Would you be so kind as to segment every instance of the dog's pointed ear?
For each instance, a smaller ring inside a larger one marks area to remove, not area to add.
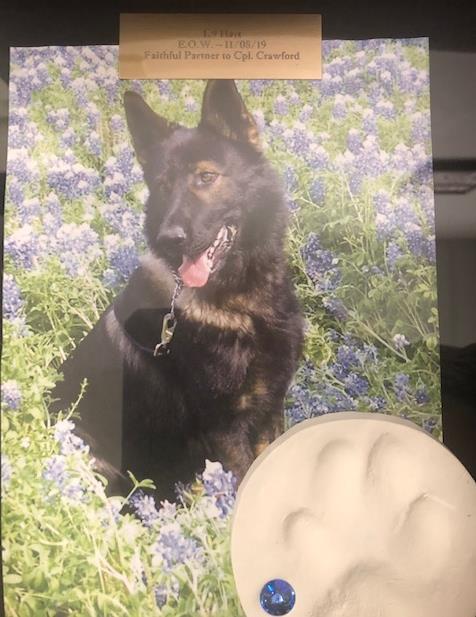
[[[258,130],[253,117],[246,108],[234,80],[222,79],[220,80],[209,80],[204,92],[200,126],[209,128],[227,138],[250,144],[257,150],[261,150]]]
[[[126,91],[124,95],[124,105],[128,127],[130,132],[137,157],[141,165],[146,165],[151,146],[164,139],[168,136],[179,126],[169,122],[154,112],[138,93],[131,91]]]

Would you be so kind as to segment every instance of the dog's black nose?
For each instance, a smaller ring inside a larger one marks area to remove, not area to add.
[[[185,230],[179,225],[167,226],[158,233],[157,241],[159,248],[167,252],[174,252],[182,248],[187,238]]]

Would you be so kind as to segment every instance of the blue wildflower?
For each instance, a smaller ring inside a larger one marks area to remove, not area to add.
[[[169,572],[179,565],[184,564],[190,565],[190,562],[197,564],[203,563],[204,557],[203,550],[196,540],[185,536],[178,522],[172,522],[162,526],[159,531],[158,538],[154,545],[154,551],[162,564],[165,572]]]
[[[15,231],[5,239],[5,253],[11,256],[16,266],[28,270],[32,269],[38,255],[39,244],[38,243],[38,238],[32,226],[27,224]]]
[[[387,403],[385,399],[381,396],[376,396],[368,399],[367,403],[370,411],[380,411],[384,409]]]
[[[8,380],[1,385],[1,401],[3,405],[7,408],[12,410],[16,410],[20,407],[22,398],[20,389],[18,383],[14,380]]]
[[[418,405],[422,405],[427,404],[430,400],[430,398],[426,388],[423,386],[421,386],[415,390],[415,401],[416,401]]]
[[[274,113],[277,115],[284,115],[288,113],[288,109],[289,109],[287,100],[284,96],[280,94],[276,98],[274,102]]]
[[[126,238],[124,239],[117,235],[110,235],[105,237],[105,243],[106,255],[110,263],[110,267],[116,275],[116,282],[125,282],[136,268],[138,266],[139,260],[137,248],[132,238]]]
[[[401,401],[405,400],[408,396],[409,392],[409,387],[410,379],[408,375],[402,373],[398,373],[400,374],[395,375],[393,386],[398,399]]]
[[[217,507],[220,512],[222,517],[228,516],[231,512],[234,505],[236,493],[236,481],[231,471],[225,472],[220,462],[212,462],[206,459],[206,466],[201,476],[206,495],[213,498]]]
[[[312,182],[309,189],[309,193],[312,201],[317,204],[321,204],[324,200],[326,194],[326,190],[325,183],[319,178],[315,178]]]
[[[318,236],[314,233],[310,233],[306,243],[301,249],[301,253],[307,273],[318,289],[322,291],[329,291],[335,289],[340,279],[340,272],[337,266],[338,261],[330,251],[322,248]]]
[[[249,85],[250,91],[252,95],[257,96],[261,95],[265,89],[267,85],[267,81],[263,79],[253,79],[255,80],[250,80]]]
[[[390,242],[386,248],[385,253],[386,262],[390,271],[393,272],[397,267],[398,261],[403,255],[401,248],[394,242]]]
[[[159,517],[159,513],[156,508],[155,499],[150,495],[148,495],[141,490],[137,490],[130,499],[130,503],[133,509],[143,524],[147,527],[151,527]]]
[[[47,459],[46,458],[43,474],[43,478],[48,481],[56,484],[58,488],[63,489],[69,479],[69,475],[66,468],[66,458],[62,455],[54,455]]]
[[[76,435],[72,432],[75,427],[74,423],[68,420],[59,420],[54,427],[54,435],[55,439],[60,445],[60,451],[62,455],[69,455],[78,452],[88,452],[89,448],[80,437]]]
[[[20,289],[14,278],[11,274],[5,273],[3,277],[2,291],[3,305],[3,315],[6,320],[14,320],[19,317],[23,307],[23,302]]]
[[[430,417],[425,419],[422,424],[423,429],[430,434],[432,434],[438,423],[436,418],[434,418]]]
[[[344,380],[344,386],[347,393],[350,397],[357,398],[367,394],[369,388],[369,384],[366,378],[362,376],[355,373],[350,373]]]
[[[157,585],[154,589],[154,594],[156,603],[159,608],[161,608],[171,600],[177,600],[179,596],[179,590],[180,588],[178,580],[174,577],[169,577],[166,586],[165,584]]]
[[[355,154],[358,152],[362,145],[362,138],[360,133],[357,129],[353,128],[349,130],[347,137],[347,146],[350,151]]]

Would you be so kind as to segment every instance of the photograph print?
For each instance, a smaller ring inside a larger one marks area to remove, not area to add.
[[[408,418],[441,439],[438,339],[427,40],[324,41],[322,80],[118,80],[116,46],[12,48],[11,62],[3,290],[2,423],[2,526],[4,590],[7,614],[243,615],[234,588],[228,549],[230,523],[237,487],[254,459],[286,429],[306,419],[338,411],[373,411]]]

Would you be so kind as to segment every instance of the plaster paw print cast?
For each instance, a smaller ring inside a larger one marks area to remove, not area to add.
[[[232,530],[232,561],[237,590],[247,617],[289,614],[293,617],[473,617],[476,613],[476,485],[464,468],[446,448],[412,423],[381,414],[337,413],[300,423],[280,438],[258,458],[243,481],[238,494]]]

